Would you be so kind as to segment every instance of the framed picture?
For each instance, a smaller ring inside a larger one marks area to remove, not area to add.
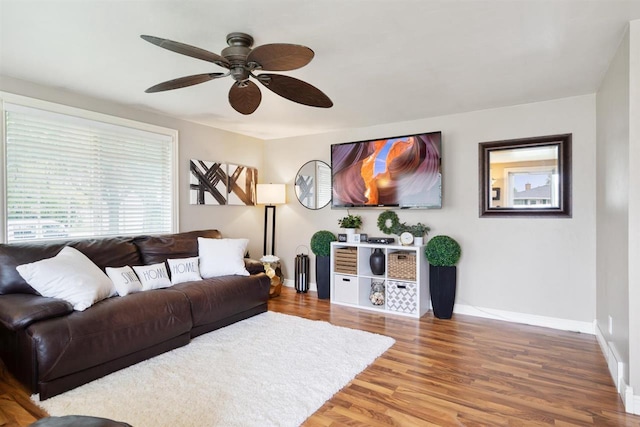
[[[218,162],[190,159],[190,204],[199,205],[227,205],[226,195],[227,191],[227,164]]]
[[[256,204],[256,187],[258,172],[256,168],[233,164],[209,161],[190,159],[190,204],[199,205],[241,205],[252,206]]]
[[[233,164],[228,164],[228,168],[227,175],[228,179],[227,192],[227,205],[242,205],[251,206],[255,205],[256,199],[256,194],[255,190],[257,182],[257,176],[258,172],[256,168]]]
[[[492,200],[497,201],[495,200],[500,200],[500,188],[498,187],[493,187],[492,190]]]

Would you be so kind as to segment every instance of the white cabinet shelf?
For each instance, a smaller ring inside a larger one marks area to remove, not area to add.
[[[425,314],[430,308],[430,300],[428,284],[428,265],[424,255],[424,246],[408,246],[356,243],[332,242],[331,247],[331,290],[330,294],[332,303],[387,313],[409,316],[418,318]],[[370,257],[375,249],[381,249],[385,257],[385,272],[381,275],[376,275],[371,271],[370,262]],[[380,305],[374,305],[369,298],[373,282],[384,284],[385,293],[384,304]],[[390,256],[394,258],[390,264]]]

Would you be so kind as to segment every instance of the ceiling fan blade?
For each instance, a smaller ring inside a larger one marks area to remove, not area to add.
[[[222,73],[209,73],[205,74],[201,74],[188,76],[174,79],[160,83],[149,88],[144,91],[147,93],[151,93],[175,89],[186,87],[202,83],[207,81],[226,76],[226,74]]]
[[[235,82],[232,86],[229,93],[229,101],[232,107],[241,114],[248,115],[253,113],[257,109],[261,102],[261,91],[255,83],[247,80],[243,83],[239,82]]]
[[[333,102],[321,91],[315,87],[303,81],[287,76],[275,74],[261,74],[256,77],[263,85],[275,93],[289,100],[305,105],[324,108],[329,108],[333,106]]]
[[[219,55],[197,47],[174,41],[157,37],[146,35],[140,35],[141,38],[155,45],[172,51],[178,53],[195,58],[214,63],[225,68],[230,68],[230,63],[223,57]]]
[[[314,58],[314,51],[305,46],[290,44],[267,44],[254,48],[247,57],[247,64],[254,62],[260,65],[260,69],[267,71],[286,71],[300,68],[308,64]]]

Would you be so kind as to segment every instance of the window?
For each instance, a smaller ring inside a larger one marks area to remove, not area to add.
[[[19,241],[125,235],[170,233],[175,231],[176,220],[175,159],[177,151],[177,131],[47,103],[17,97],[21,103],[7,103],[6,98],[3,107],[4,141],[4,177],[3,223],[4,241],[11,243]]]

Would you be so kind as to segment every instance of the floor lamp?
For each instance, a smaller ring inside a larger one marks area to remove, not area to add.
[[[264,232],[263,255],[274,255],[275,241],[276,205],[286,203],[286,188],[285,184],[257,184],[257,204],[265,204],[264,228]],[[271,252],[267,254],[268,221],[269,211],[272,211],[271,218],[272,216],[270,237],[271,245]]]

